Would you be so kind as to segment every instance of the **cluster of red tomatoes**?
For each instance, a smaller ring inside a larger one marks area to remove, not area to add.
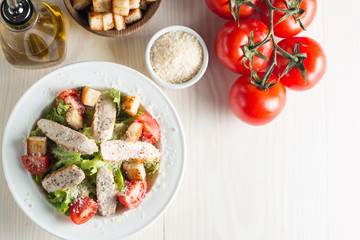
[[[320,81],[326,70],[326,56],[320,45],[313,39],[306,37],[294,37],[310,25],[315,15],[317,7],[317,0],[237,0],[233,1],[233,15],[229,9],[230,0],[205,0],[209,8],[220,17],[234,20],[225,24],[218,32],[215,43],[215,50],[218,60],[226,67],[232,71],[241,75],[231,88],[229,99],[231,108],[235,115],[241,120],[250,125],[265,125],[277,117],[285,107],[286,99],[286,88],[299,91],[311,89]],[[235,1],[246,3],[238,9],[239,23],[234,21]],[[254,55],[250,62],[249,55],[244,50],[244,46],[250,46]],[[256,81],[251,70],[256,70],[257,79],[261,78],[266,75],[266,82]],[[260,10],[260,19],[250,18],[257,10]],[[284,38],[279,42],[275,41],[273,37]],[[287,52],[294,61],[290,62]],[[262,42],[259,46],[255,44]]]

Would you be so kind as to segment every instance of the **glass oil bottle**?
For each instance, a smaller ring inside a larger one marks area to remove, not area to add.
[[[61,62],[64,58],[66,50],[66,41],[64,20],[60,8],[56,5],[43,2],[35,2],[38,0],[4,0],[1,5],[0,28],[0,34],[1,46],[6,60],[11,64],[17,67],[30,68],[40,68],[53,66]]]

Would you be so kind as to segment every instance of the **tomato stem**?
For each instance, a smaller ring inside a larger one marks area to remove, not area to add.
[[[277,8],[272,5],[270,0],[264,0],[267,6],[269,15],[269,32],[265,39],[257,43],[253,43],[252,39],[250,36],[249,44],[241,48],[249,61],[250,66],[246,66],[245,61],[243,62],[244,66],[250,70],[250,75],[249,80],[252,84],[261,89],[265,90],[269,90],[269,87],[276,85],[276,83],[268,82],[271,75],[274,69],[277,64],[277,55],[280,55],[288,60],[289,60],[289,67],[286,69],[291,69],[292,66],[301,66],[304,59],[306,59],[306,56],[296,53],[291,54],[281,48],[277,43],[275,39],[274,26],[289,17],[294,16],[299,23],[302,28],[303,28],[302,24],[297,14],[306,14],[300,7],[302,0],[295,1],[291,0],[287,1],[288,10],[282,9]],[[252,65],[254,56],[265,58],[257,49],[257,48],[269,42],[272,41],[274,50],[273,58],[270,66],[260,80],[257,73],[257,69],[253,70]],[[236,22],[239,24],[239,10],[242,3],[248,5],[249,0],[231,0],[229,6],[231,10],[234,5],[236,5],[236,13],[232,12]],[[285,13],[284,17],[274,24],[274,12],[276,11]],[[304,68],[300,67],[299,69],[302,73],[305,81],[306,73]],[[280,77],[280,78],[285,75],[285,71]]]

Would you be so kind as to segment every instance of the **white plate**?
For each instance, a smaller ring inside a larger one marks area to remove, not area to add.
[[[10,190],[16,202],[31,220],[47,231],[59,237],[66,239],[119,239],[128,237],[142,230],[156,220],[164,212],[171,202],[179,188],[183,176],[185,165],[185,141],[182,126],[175,109],[164,93],[152,82],[148,78],[132,69],[114,63],[98,62],[86,62],[66,66],[47,75],[34,84],[22,97],[18,102],[10,115],[3,138],[2,159],[5,176]],[[76,225],[67,217],[57,212],[55,207],[50,204],[35,182],[31,179],[31,175],[25,170],[21,163],[20,156],[26,154],[26,147],[25,140],[36,121],[51,104],[58,93],[69,88],[85,86],[102,89],[112,87],[130,94],[134,94],[140,97],[142,103],[159,121],[162,131],[162,161],[160,174],[156,181],[154,186],[138,209],[127,211],[123,213],[117,212],[115,216],[109,217],[96,216],[88,222],[82,225]]]

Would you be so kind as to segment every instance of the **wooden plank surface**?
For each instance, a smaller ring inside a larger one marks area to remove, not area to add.
[[[313,90],[303,93],[289,91],[286,108],[279,118],[265,127],[254,128],[241,123],[232,114],[228,104],[228,93],[237,76],[226,69],[216,60],[213,47],[216,33],[225,22],[207,9],[204,0],[165,0],[158,14],[146,28],[131,36],[119,39],[104,38],[92,34],[82,29],[70,18],[66,17],[68,45],[66,60],[60,65],[49,69],[33,70],[18,69],[10,66],[0,54],[0,133],[2,137],[10,113],[16,102],[26,90],[41,77],[57,68],[71,63],[93,60],[111,61],[128,66],[148,75],[144,60],[146,44],[153,34],[164,27],[177,24],[191,27],[203,37],[208,46],[210,57],[209,68],[203,79],[193,87],[183,90],[163,89],[175,105],[183,122],[187,140],[188,160],[184,181],[175,200],[164,215],[146,230],[130,239],[180,239],[207,239],[286,240],[347,240],[360,239],[360,196],[359,192],[360,178],[360,164],[358,151],[360,140],[360,95],[358,91],[360,85],[357,68],[360,51],[358,44],[360,17],[357,13],[360,3],[355,0],[340,1],[330,0],[318,0],[318,11],[314,22],[304,35],[310,36],[320,42],[326,51],[328,59],[328,71],[321,83]],[[15,203],[6,184],[1,167],[0,176],[0,239],[57,239],[30,221]],[[67,12],[60,1],[63,11],[67,17]]]

